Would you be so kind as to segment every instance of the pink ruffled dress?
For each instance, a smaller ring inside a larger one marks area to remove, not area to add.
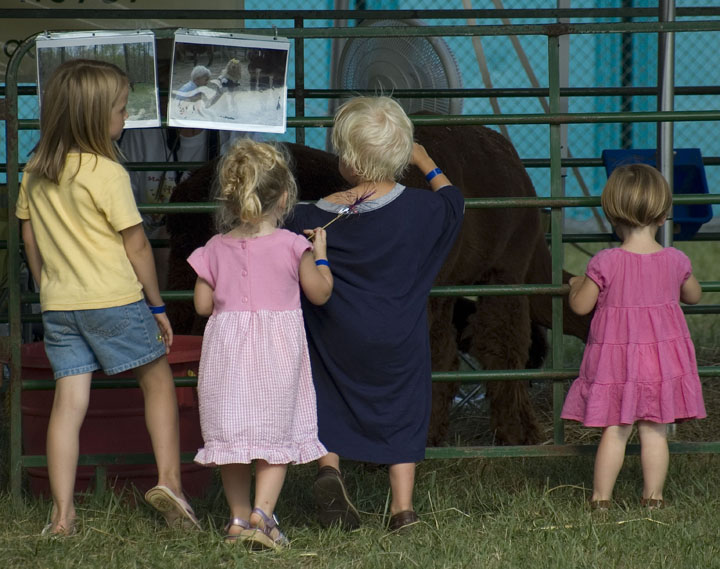
[[[676,248],[669,247],[655,253],[639,254],[617,248],[602,250],[589,261],[586,273],[598,286],[600,291],[578,378],[572,384],[561,413],[562,418],[582,422],[585,426],[600,427],[634,423],[640,420],[662,423],[672,423],[678,420],[706,417],[694,348],[679,300],[681,286],[691,274],[691,265],[687,256]]]
[[[318,438],[316,400],[300,303],[299,264],[302,254],[311,247],[306,238],[283,229],[279,229],[268,235],[244,240],[217,234],[204,246],[194,251],[188,261],[198,275],[210,284],[214,291],[214,311],[208,321],[204,333],[198,381],[200,422],[204,445],[195,456],[195,462],[209,466],[249,462],[260,458],[271,464],[306,463],[325,455],[327,451]]]

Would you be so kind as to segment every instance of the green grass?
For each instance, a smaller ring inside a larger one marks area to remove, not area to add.
[[[81,530],[75,538],[53,541],[38,536],[50,513],[50,500],[26,496],[17,504],[6,494],[0,494],[0,568],[221,568],[263,567],[282,568],[375,568],[398,567],[466,568],[707,568],[720,567],[720,541],[716,538],[720,520],[720,456],[672,455],[665,495],[671,507],[651,513],[638,507],[642,479],[638,456],[628,456],[615,490],[616,507],[605,518],[591,513],[586,504],[592,480],[593,456],[514,459],[429,460],[419,464],[415,500],[422,522],[410,535],[389,535],[384,528],[387,521],[387,474],[385,469],[350,463],[345,466],[349,489],[362,515],[362,529],[351,533],[320,529],[315,519],[310,489],[315,471],[314,465],[291,467],[277,511],[282,527],[292,541],[292,548],[284,552],[255,554],[222,543],[222,530],[228,510],[219,483],[214,484],[203,498],[192,500],[205,530],[189,534],[167,529],[135,492],[84,497],[77,503]],[[479,399],[454,418],[452,440],[486,444],[490,443],[488,402]],[[703,380],[709,419],[678,424],[675,438],[682,440],[720,440],[720,424],[713,414],[720,396],[716,377]],[[689,316],[688,320],[701,365],[715,365],[720,362],[717,348],[720,323],[715,315]],[[677,246],[688,253],[700,281],[720,281],[720,243],[681,243]],[[531,390],[550,440],[552,430],[550,389],[544,384],[535,384]],[[589,255],[568,245],[565,266],[574,273],[582,273]],[[566,426],[567,441],[595,443],[599,430]],[[565,366],[578,366],[583,344],[568,337]],[[702,304],[718,303],[720,294],[705,294]],[[0,432],[7,432],[6,414],[0,412]],[[591,254],[603,245],[582,245]],[[0,475],[0,488],[6,481],[6,464]]]
[[[592,472],[592,457],[513,459],[477,459],[426,461],[419,466],[416,499],[422,522],[410,535],[389,535],[383,528],[387,490],[385,470],[349,463],[346,472],[350,491],[362,513],[362,528],[352,533],[321,529],[315,522],[310,494],[314,466],[292,467],[277,511],[283,528],[293,542],[290,549],[277,553],[250,554],[241,547],[223,544],[220,531],[227,514],[221,491],[214,487],[205,500],[194,500],[205,531],[189,533],[166,529],[145,505],[130,506],[131,500],[110,496],[86,499],[79,505],[80,535],[65,540],[49,540],[38,535],[51,507],[48,501],[28,498],[20,505],[13,505],[7,496],[0,497],[0,567],[15,568],[132,568],[136,567],[213,568],[260,567],[383,568],[387,567],[488,568],[707,568],[720,566],[718,495],[720,456],[673,456],[666,495],[671,504],[666,510],[649,512],[638,507],[641,475],[637,457],[629,457],[617,485],[615,508],[605,517],[590,513],[586,504]]]

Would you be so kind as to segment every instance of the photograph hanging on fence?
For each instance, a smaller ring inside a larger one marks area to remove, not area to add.
[[[168,122],[170,126],[273,133],[284,133],[286,129],[287,89],[286,83],[289,47],[289,41],[283,38],[222,33],[202,30],[180,30],[175,33],[168,110]]]
[[[125,122],[125,128],[157,127],[161,125],[160,119],[156,67],[155,40],[153,32],[148,30],[138,31],[118,31],[48,32],[38,35],[35,41],[37,59],[38,97],[41,105],[44,88],[53,72],[60,64],[72,59],[84,59],[101,60],[115,64],[129,76],[130,88],[127,107],[128,117]]]

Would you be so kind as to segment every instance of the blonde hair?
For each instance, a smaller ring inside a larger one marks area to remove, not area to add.
[[[239,60],[235,58],[231,58],[227,63],[222,71],[220,75],[221,78],[228,78],[233,81],[237,82],[240,81],[242,74],[242,68]]]
[[[219,232],[223,233],[242,226],[250,232],[264,219],[268,218],[278,226],[297,202],[297,186],[291,170],[289,157],[282,147],[245,138],[236,141],[220,163],[218,196],[221,206],[216,213],[216,225]],[[287,197],[282,205],[282,199],[287,191]]]
[[[346,102],[336,111],[332,136],[332,143],[341,161],[361,179],[368,182],[378,182],[399,179],[409,164],[413,148],[413,125],[401,106],[390,97],[357,97]]]
[[[668,213],[672,205],[672,196],[667,182],[658,170],[645,164],[629,164],[615,169],[610,176],[603,190],[601,198],[601,205],[608,219],[613,226],[642,227],[659,223]]]
[[[118,161],[117,147],[110,137],[110,124],[112,110],[124,88],[129,87],[128,75],[113,64],[98,60],[75,59],[61,64],[53,73],[42,95],[40,119],[40,140],[24,171],[39,174],[58,184],[68,153],[72,150],[90,153]]]

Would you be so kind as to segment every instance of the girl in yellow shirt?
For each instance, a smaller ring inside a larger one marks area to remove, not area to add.
[[[59,536],[75,533],[74,485],[79,451],[79,431],[87,411],[93,370],[102,369],[107,375],[134,369],[145,398],[146,420],[158,467],[158,484],[145,495],[149,503],[162,513],[170,525],[199,526],[193,511],[185,499],[181,489],[178,411],[172,373],[166,357],[174,337],[159,291],[151,247],[145,235],[126,171],[118,162],[115,143],[124,128],[129,87],[128,75],[114,65],[100,61],[78,59],[65,62],[55,70],[41,98],[40,141],[26,166],[17,203],[16,214],[22,221],[22,234],[30,270],[40,289],[45,348],[57,383],[47,434],[47,459],[53,505],[51,520],[42,533]]]

